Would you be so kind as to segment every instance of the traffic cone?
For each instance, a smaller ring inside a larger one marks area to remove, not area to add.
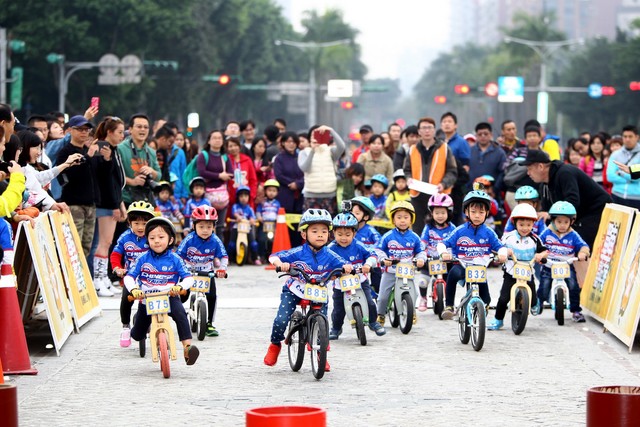
[[[274,241],[272,247],[272,253],[291,249],[291,245],[289,235],[288,228],[286,224],[286,213],[284,208],[279,208],[277,217]],[[273,265],[269,264],[264,268],[267,270],[274,270],[275,268]]]
[[[3,265],[0,269],[1,278],[0,279],[0,358],[3,362],[3,372],[8,375],[17,374],[37,374],[37,370],[31,366],[24,328],[17,298],[17,290],[15,284],[15,275],[14,277],[11,265]]]

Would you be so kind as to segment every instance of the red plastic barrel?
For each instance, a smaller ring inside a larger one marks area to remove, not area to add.
[[[300,406],[276,406],[272,407],[266,407],[250,409],[246,413],[246,427],[291,427],[295,426],[316,427],[326,427],[326,412],[323,408]]]
[[[587,427],[610,427],[637,426],[640,419],[640,387],[632,386],[604,386],[590,388],[587,392]]]
[[[7,427],[18,427],[18,415],[17,392],[17,387],[14,385],[4,384],[0,384],[0,425]],[[0,375],[2,375],[1,371]]]

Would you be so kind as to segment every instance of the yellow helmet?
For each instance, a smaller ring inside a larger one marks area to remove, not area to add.
[[[409,212],[411,216],[411,223],[412,225],[415,221],[416,216],[414,206],[408,201],[397,201],[392,204],[390,211],[391,220],[393,220],[394,213],[400,210],[404,210]]]
[[[145,201],[135,201],[130,204],[127,210],[127,217],[130,217],[132,213],[143,214],[147,214],[150,218],[156,216],[155,208],[149,203]]]
[[[277,180],[273,179],[269,179],[265,181],[264,186],[265,190],[268,187],[274,187],[279,188],[280,186],[279,182]]]

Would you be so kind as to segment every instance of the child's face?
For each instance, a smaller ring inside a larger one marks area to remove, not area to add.
[[[351,213],[355,216],[359,223],[362,221],[365,215],[365,213],[360,206],[354,204],[352,208]],[[364,224],[360,224],[361,226]]]
[[[279,190],[275,187],[267,187],[265,190],[265,194],[268,199],[271,200],[277,197],[278,191]]]
[[[539,134],[535,132],[529,132],[525,135],[525,139],[529,149],[539,149],[539,145],[541,141],[541,138]]]
[[[434,207],[432,210],[432,216],[434,220],[437,224],[441,225],[447,222],[448,216],[448,212],[447,208],[441,207]]]
[[[159,193],[159,200],[166,202],[168,199],[169,201],[170,193],[169,191],[165,189],[166,190],[161,190]]]
[[[195,230],[197,235],[201,238],[206,240],[207,239],[213,234],[214,229],[214,225],[213,221],[200,221],[195,224]]]
[[[616,141],[615,142],[611,142],[609,147],[611,152],[613,152],[619,150],[622,146],[622,144],[620,142]]]
[[[338,244],[343,247],[349,246],[352,242],[355,235],[354,229],[349,228],[342,227],[334,229],[334,233],[335,239]]]
[[[245,192],[246,193],[241,193],[238,198],[238,202],[243,205],[247,205],[249,201],[249,195]]]
[[[401,192],[406,190],[407,188],[407,180],[403,178],[398,178],[395,182],[396,190]]]
[[[469,219],[474,226],[478,226],[484,223],[486,219],[487,213],[487,208],[483,205],[474,205],[468,207],[466,213]]]
[[[172,243],[173,239],[169,235],[162,227],[157,227],[149,232],[148,238],[148,242],[150,249],[157,253],[161,253],[167,249],[168,245]]]
[[[353,175],[352,178],[352,180],[354,184],[354,186],[357,186],[361,184],[364,179],[364,175]]]
[[[205,192],[205,187],[203,186],[197,185],[193,187],[193,196],[197,198],[201,198],[204,196]]]
[[[374,182],[372,185],[371,190],[372,194],[373,194],[376,196],[381,196],[384,192],[385,189],[384,189],[383,185],[377,182]]]
[[[533,228],[534,222],[534,221],[530,219],[520,218],[516,220],[516,228],[518,232],[521,236],[526,236],[530,234]]]
[[[395,227],[402,231],[407,230],[411,225],[411,214],[404,210],[400,210],[395,212],[393,216],[393,222]]]
[[[302,237],[314,248],[319,248],[323,246],[328,242],[329,236],[329,227],[324,224],[311,224],[306,230],[301,232]]]
[[[136,221],[131,221],[130,226],[130,227],[134,234],[138,237],[143,237],[144,235],[145,228],[147,221],[145,220],[134,220]]]
[[[553,221],[555,227],[557,231],[561,233],[565,233],[568,232],[571,226],[571,220],[569,217],[563,216],[557,216]]]

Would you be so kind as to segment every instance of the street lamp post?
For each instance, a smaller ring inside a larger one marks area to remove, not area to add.
[[[286,40],[275,40],[275,45],[285,45],[295,47],[309,54],[310,66],[308,88],[309,92],[308,113],[307,111],[308,125],[312,126],[316,124],[317,117],[316,108],[316,93],[317,89],[316,85],[315,68],[314,56],[313,53],[318,51],[323,48],[331,47],[350,43],[351,39],[343,39],[327,42],[301,42]]]

